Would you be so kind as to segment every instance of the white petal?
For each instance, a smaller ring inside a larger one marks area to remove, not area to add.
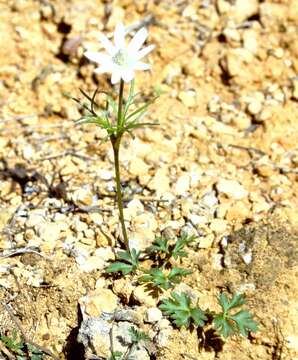
[[[121,74],[121,78],[126,82],[130,82],[135,76],[134,71],[131,69],[125,69]]]
[[[146,70],[150,69],[150,65],[140,61],[139,61],[135,63],[134,68],[136,70]]]
[[[109,56],[105,54],[97,52],[89,51],[88,51],[84,53],[84,56],[88,58],[88,59],[97,63],[104,63],[108,61],[109,60]]]
[[[144,43],[148,35],[148,33],[147,29],[143,27],[135,34],[133,38],[130,42],[127,48],[128,52],[134,51],[137,52],[141,47]]]
[[[117,49],[122,49],[126,47],[125,38],[125,28],[123,24],[122,23],[118,23],[116,26],[114,33],[114,42]]]
[[[152,51],[155,47],[155,45],[150,45],[146,47],[139,51],[138,52],[136,56],[136,57],[138,60],[142,58]]]
[[[112,74],[111,81],[112,84],[115,84],[119,82],[121,77],[121,75],[119,71],[120,70],[114,70]]]
[[[106,50],[109,54],[109,55],[113,56],[117,50],[113,44],[105,35],[101,34],[99,36],[100,41],[102,45]]]
[[[113,72],[113,67],[114,67],[112,62],[107,62],[105,63],[101,66],[95,69],[94,72],[100,74],[108,72]]]

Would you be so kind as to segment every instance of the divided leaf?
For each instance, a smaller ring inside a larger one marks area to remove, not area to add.
[[[167,290],[174,286],[176,284],[180,283],[183,276],[189,275],[192,272],[189,270],[178,268],[174,268],[167,274],[163,272],[160,268],[151,268],[150,270],[146,271],[145,275],[141,276],[139,279],[140,282],[149,282],[155,285],[155,286],[159,286],[165,290]]]
[[[140,252],[138,252],[134,249],[133,248],[130,252],[128,251],[119,251],[116,256],[117,261],[114,262],[107,267],[106,270],[107,273],[111,273],[122,272],[123,276],[136,271],[139,265],[139,260]]]
[[[218,330],[219,334],[225,338],[232,335],[239,333],[247,338],[249,331],[256,332],[258,328],[257,323],[253,319],[253,315],[247,311],[241,310],[238,312],[233,314],[229,311],[245,304],[245,297],[241,294],[235,294],[230,301],[226,294],[221,293],[218,299],[218,301],[222,308],[223,312],[214,316],[213,323],[214,327]]]
[[[165,314],[169,316],[178,327],[184,326],[188,328],[192,322],[196,326],[203,326],[205,321],[207,321],[207,318],[203,311],[198,307],[191,307],[191,301],[188,295],[184,293],[179,294],[175,292],[171,293],[172,298],[164,299],[162,303],[159,307]]]
[[[182,235],[181,237],[177,239],[176,243],[172,251],[172,255],[175,260],[179,259],[177,258],[180,257],[187,257],[187,254],[185,250],[183,250],[184,247],[188,245],[196,239],[196,236],[194,236]]]

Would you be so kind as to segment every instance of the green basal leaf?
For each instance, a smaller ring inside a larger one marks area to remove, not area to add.
[[[250,331],[255,332],[257,332],[258,328],[258,324],[253,320],[253,318],[252,314],[247,311],[242,310],[237,313],[233,315],[230,316],[231,319],[235,321],[236,324],[241,335],[242,335],[247,338],[249,330]]]
[[[179,238],[178,238],[174,247],[172,250],[172,255],[175,260],[176,260],[180,257],[187,257],[187,254],[185,250],[183,250],[184,247],[188,245],[196,239],[196,236],[190,236],[184,235]]]
[[[126,275],[132,272],[133,272],[133,266],[122,262],[114,262],[107,267],[105,271],[108,273],[111,273],[122,272],[123,275]]]
[[[119,251],[116,256],[116,260],[119,260],[112,263],[106,268],[106,272],[109,273],[122,272],[123,275],[126,275],[132,272],[136,271],[139,265],[139,260],[140,252],[138,252],[134,249],[132,249],[131,252],[127,251]],[[121,260],[123,261],[118,261]]]
[[[245,297],[241,294],[235,294],[230,301],[226,294],[221,293],[218,299],[219,304],[222,308],[223,312],[214,316],[213,323],[214,327],[218,330],[219,334],[225,338],[234,334],[239,333],[247,338],[249,331],[256,332],[258,328],[257,323],[253,319],[253,315],[247,311],[241,310],[236,313],[231,313],[230,311],[245,304]]]
[[[159,237],[157,238],[156,238],[152,245],[146,250],[149,254],[152,254],[160,252],[161,253],[169,254],[169,248],[168,239],[167,239],[163,237]]]
[[[198,307],[191,307],[191,301],[188,295],[184,293],[179,294],[173,291],[170,298],[164,299],[159,307],[165,314],[169,316],[178,327],[184,326],[188,328],[192,322],[196,326],[203,326],[207,318],[203,311]]]

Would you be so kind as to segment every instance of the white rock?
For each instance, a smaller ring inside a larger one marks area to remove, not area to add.
[[[83,316],[90,316],[94,317],[101,316],[102,313],[106,313],[111,314],[117,307],[118,303],[118,299],[116,295],[110,290],[105,288],[99,288],[93,291],[92,291],[87,295],[79,299],[79,303],[82,311]]]
[[[174,193],[175,191],[176,195],[184,195],[189,191],[190,185],[190,177],[188,174],[184,174],[179,177],[176,183],[174,189]]]
[[[155,307],[148,308],[145,314],[145,321],[150,323],[154,323],[160,321],[162,318],[162,313],[159,309]]]
[[[222,219],[213,219],[210,224],[210,229],[216,233],[219,234],[221,234],[225,232],[227,227],[227,221]]]
[[[206,216],[202,215],[191,214],[189,215],[189,219],[194,225],[207,224],[208,222],[208,218]]]
[[[54,243],[55,242],[59,239],[60,236],[61,228],[58,223],[44,222],[36,226],[35,226],[37,233],[43,241],[48,242]]]
[[[199,242],[199,248],[205,248],[203,249],[211,248],[214,240],[214,235],[212,234],[210,234],[204,237],[200,237]]]
[[[202,199],[202,203],[208,207],[211,208],[217,205],[218,204],[218,200],[216,196],[214,191],[213,191],[205,194]]]
[[[221,179],[217,182],[216,186],[217,190],[221,193],[223,193],[229,197],[235,199],[239,200],[245,198],[248,194],[247,190],[238,182],[234,180],[222,179]]]

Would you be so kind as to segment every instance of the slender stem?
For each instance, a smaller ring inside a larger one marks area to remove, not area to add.
[[[125,224],[123,208],[123,200],[121,188],[120,175],[119,154],[121,138],[122,138],[121,130],[123,99],[124,86],[124,82],[121,78],[120,86],[118,106],[117,123],[117,130],[118,130],[116,135],[111,136],[111,142],[113,147],[115,172],[116,188],[117,201],[119,213],[119,219],[121,224],[124,241],[126,249],[129,251],[129,245],[127,233]]]
[[[129,250],[129,245],[127,233],[124,219],[123,204],[123,200],[121,188],[120,176],[119,155],[120,142],[121,138],[117,138],[116,141],[112,141],[114,156],[115,173],[116,187],[117,201],[119,213],[119,219],[121,224],[124,241],[126,249]]]
[[[118,108],[117,125],[118,132],[121,125],[122,119],[122,114],[123,100],[124,82],[121,78],[120,84],[119,97],[118,104]]]

